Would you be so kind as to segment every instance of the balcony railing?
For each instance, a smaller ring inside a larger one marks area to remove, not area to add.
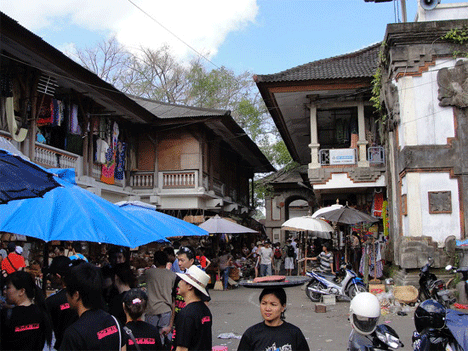
[[[224,196],[225,194],[225,185],[220,181],[216,179],[213,179],[213,189],[216,195],[220,196]]]
[[[385,164],[385,155],[384,148],[381,146],[374,146],[368,148],[368,160],[370,164]]]
[[[159,172],[159,176],[160,182],[162,189],[173,189],[196,188],[198,181],[198,171],[195,170],[191,171],[167,171]]]
[[[35,148],[35,153],[34,162],[38,163],[47,167],[56,168],[77,168],[77,162],[80,156],[45,144],[36,143]]]
[[[155,187],[154,186],[154,172],[152,171],[144,171],[146,172],[140,171],[142,172],[135,172],[131,174],[130,179],[130,186],[134,188],[146,188],[146,189]]]
[[[358,150],[354,148],[348,148],[344,149],[319,149],[319,161],[322,166],[343,165],[353,165],[357,164],[358,160]],[[383,146],[373,146],[367,148],[367,160],[371,164],[376,165],[385,163],[385,154]]]

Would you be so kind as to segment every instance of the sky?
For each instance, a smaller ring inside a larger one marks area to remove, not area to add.
[[[272,74],[313,61],[352,52],[383,40],[387,24],[401,21],[400,0],[390,2],[374,3],[360,0],[163,0],[2,0],[0,10],[56,48],[69,53],[77,49],[92,47],[112,36],[131,51],[137,53],[140,47],[157,49],[165,44],[169,45],[174,55],[181,61],[190,59],[194,55],[203,55],[206,59],[207,68],[227,67],[239,74],[246,71],[256,74]],[[407,0],[408,21],[414,21],[417,9],[417,0]],[[442,0],[442,3],[465,2],[462,0]]]

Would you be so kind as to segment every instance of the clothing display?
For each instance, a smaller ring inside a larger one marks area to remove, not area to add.
[[[70,108],[69,121],[69,129],[70,133],[74,134],[81,135],[81,128],[79,124],[78,115],[78,106],[74,104],[72,104]]]
[[[158,329],[152,325],[143,321],[140,320],[128,322],[125,326],[131,330],[134,337],[141,351],[149,350],[162,350],[160,335]],[[128,339],[127,350],[132,351],[137,349],[132,339]]]
[[[110,147],[109,147],[106,153],[106,164],[103,164],[102,166],[101,181],[107,184],[113,185],[115,182],[115,173],[114,175],[116,163],[115,162],[115,154],[114,150]]]
[[[176,317],[175,323],[176,327],[173,348],[175,349],[179,346],[188,348],[188,350],[211,351],[212,347],[212,316],[210,311],[203,301],[196,302],[193,302],[185,306]]]
[[[364,274],[364,261],[367,256],[369,267],[369,275],[374,278],[378,278],[382,277],[383,273],[383,265],[381,255],[381,248],[379,242],[375,242],[374,244],[369,244],[365,245],[362,249],[362,255],[359,270],[360,274]],[[374,255],[376,256],[374,261]]]
[[[44,329],[45,331],[43,316],[38,306],[32,303],[30,306],[17,306],[11,309],[5,308],[1,309],[0,322],[1,327],[0,330],[0,345],[2,350],[43,350],[45,339]]]
[[[50,296],[46,300],[46,304],[51,316],[52,323],[56,341],[55,340],[54,348],[58,350],[62,341],[64,332],[65,332],[66,328],[78,320],[78,315],[76,311],[70,308],[66,295],[66,291],[67,290],[63,289],[58,292]]]
[[[240,341],[238,348],[239,351],[276,350],[284,351],[291,350],[309,350],[309,347],[305,338],[301,330],[297,327],[289,323],[284,321],[280,326],[274,327],[267,326],[264,322],[262,322],[252,326],[245,331]]]
[[[118,350],[127,343],[127,336],[118,323],[110,314],[99,309],[94,309],[85,311],[78,320],[66,329],[61,346],[59,350]]]
[[[122,142],[123,141],[119,141],[117,142],[116,155],[115,178],[115,179],[120,180],[124,180],[125,163],[126,147],[126,143]]]

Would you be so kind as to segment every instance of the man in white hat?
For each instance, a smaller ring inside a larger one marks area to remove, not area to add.
[[[179,293],[183,296],[186,305],[178,314],[175,321],[176,329],[176,334],[174,340],[173,347],[176,351],[199,350],[204,350],[211,351],[212,345],[212,315],[209,309],[202,300],[203,296],[209,296],[206,287],[209,282],[210,278],[203,270],[194,265],[186,270],[185,274],[176,273],[181,279],[179,283]]]

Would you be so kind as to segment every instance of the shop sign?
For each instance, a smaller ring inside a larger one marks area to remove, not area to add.
[[[350,164],[354,164],[356,163],[355,158],[355,149],[330,149],[329,151],[330,161],[330,165]]]

